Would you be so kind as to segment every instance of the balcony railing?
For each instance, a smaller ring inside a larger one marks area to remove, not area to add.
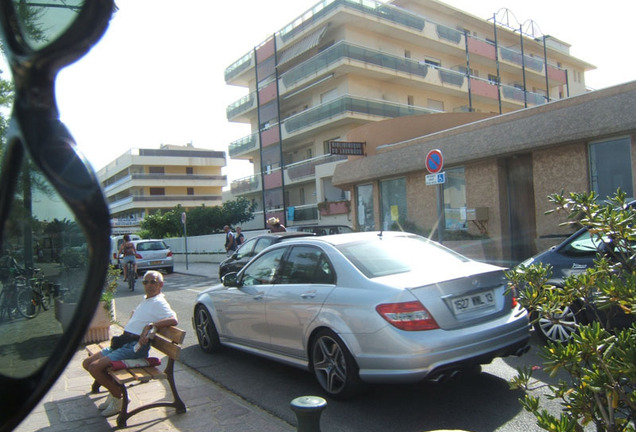
[[[316,204],[309,204],[311,205],[291,206],[287,206],[288,216],[288,220],[296,222],[305,222],[314,221],[318,219],[318,210]]]
[[[228,67],[225,71],[225,77],[226,83],[233,78],[238,75],[243,71],[250,68],[253,64],[253,51],[250,51],[238,60]]]
[[[426,64],[413,60],[386,54],[379,51],[359,46],[343,41],[341,41],[317,55],[288,71],[281,76],[282,82],[286,89],[309,76],[317,75],[320,70],[325,70],[332,64],[345,59],[355,60],[389,69],[393,72],[396,71],[419,76],[423,78],[427,75],[429,68]]]
[[[425,19],[414,13],[374,0],[323,0],[284,28],[278,34],[284,42],[288,40],[326,15],[339,7],[344,7],[356,10],[360,12],[398,24],[421,31],[424,27],[425,23]]]
[[[242,153],[253,150],[257,148],[259,143],[258,133],[253,133],[229,144],[229,154],[231,158],[236,156]]]
[[[231,190],[232,194],[242,194],[259,191],[261,188],[260,174],[258,174],[236,180],[231,183]]]
[[[408,105],[405,105],[348,96],[343,96],[332,101],[307,110],[288,118],[284,122],[285,131],[289,134],[293,133],[333,117],[346,113],[352,113],[379,116],[389,118],[412,115],[432,113],[437,111]]]
[[[256,93],[252,92],[229,105],[226,109],[226,114],[228,121],[240,114],[256,106]]]
[[[317,166],[329,163],[348,159],[348,157],[344,155],[323,155],[318,157],[292,164],[288,165],[285,170],[288,178],[291,181],[299,180],[303,178],[315,176],[315,168]]]

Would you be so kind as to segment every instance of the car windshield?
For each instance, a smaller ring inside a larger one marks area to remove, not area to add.
[[[578,236],[571,241],[565,248],[564,252],[570,254],[583,254],[596,253],[599,249],[599,241],[598,236],[592,236],[589,231],[590,230],[585,230]]]
[[[424,263],[430,268],[450,266],[469,261],[468,259],[421,237],[399,237],[395,238],[385,237],[376,239],[378,240],[349,243],[336,246],[340,252],[368,278],[372,278],[413,271],[421,269]]]

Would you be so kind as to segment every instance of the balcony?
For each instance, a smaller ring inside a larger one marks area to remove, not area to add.
[[[287,208],[287,220],[290,221],[304,223],[310,223],[318,221],[318,210],[316,204],[311,204],[307,205],[303,205],[295,206],[289,205]]]
[[[232,158],[239,158],[239,156],[244,156],[248,153],[258,149],[259,145],[259,140],[258,133],[253,133],[249,135],[233,142],[229,146],[229,156]]]
[[[262,175],[258,174],[236,180],[231,183],[231,190],[232,194],[236,196],[261,191],[261,176]]]
[[[306,180],[315,178],[315,170],[316,166],[339,161],[344,161],[348,159],[348,156],[338,155],[323,155],[318,157],[292,164],[286,166],[284,171],[285,177],[285,184],[288,185]]]
[[[238,121],[249,122],[249,118],[239,116],[255,108],[256,106],[256,93],[252,92],[229,105],[226,109],[226,116],[229,121]]]
[[[385,118],[393,118],[403,116],[432,113],[437,111],[424,108],[407,105],[347,96],[343,96],[332,101],[307,110],[286,119],[283,124],[284,131],[288,136],[283,136],[283,140],[293,134],[316,125],[317,124],[339,116],[360,114],[370,116],[375,116]]]
[[[327,216],[347,214],[350,212],[350,206],[351,204],[349,200],[344,200],[342,201],[330,201],[318,202],[317,207],[321,216]]]
[[[351,9],[371,16],[374,20],[381,19],[413,29],[420,31],[424,28],[425,22],[424,18],[414,13],[374,0],[324,0],[282,29],[278,35],[283,42],[286,42],[330,13],[340,7]]]
[[[340,41],[331,47],[288,71],[281,76],[281,93],[292,88],[298,83],[304,81],[308,78],[312,77],[316,77],[327,70],[332,65],[334,65],[344,60],[352,61],[356,61],[377,66],[388,69],[389,73],[400,72],[425,78],[429,69],[428,65],[420,62],[402,57],[390,55],[371,49],[352,44],[345,41]]]

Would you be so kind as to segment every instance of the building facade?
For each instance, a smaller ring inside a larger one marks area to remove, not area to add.
[[[131,149],[98,171],[97,175],[102,185],[111,214],[112,234],[135,232],[139,230],[143,218],[160,210],[169,210],[179,205],[187,209],[203,205],[214,206],[222,204],[222,188],[227,185],[227,177],[221,174],[222,167],[226,166],[226,153],[222,152],[196,148],[192,146],[161,145],[159,149]]]
[[[557,193],[596,193],[601,201],[620,189],[630,197],[635,197],[636,147],[636,81],[535,107],[489,118],[480,118],[465,125],[437,130],[433,125],[425,135],[415,136],[422,123],[443,123],[448,114],[407,119],[397,119],[363,126],[351,132],[352,138],[369,140],[369,154],[337,166],[333,179],[334,185],[348,190],[352,197],[352,217],[355,228],[362,230],[413,229],[431,233],[432,238],[472,257],[508,265],[515,264],[562,241],[573,232],[573,227],[562,225],[566,215],[545,214],[552,206],[547,196]],[[440,184],[431,181],[426,158],[432,150],[438,150],[442,155],[445,182]],[[391,137],[391,131],[411,129],[413,139],[404,139],[404,134]],[[407,124],[391,125],[399,121],[416,123],[417,127]],[[458,237],[473,240],[456,243]]]
[[[505,11],[489,20],[480,19],[434,0],[396,0],[385,2],[370,0],[323,0],[228,67],[225,72],[226,84],[246,87],[247,95],[227,107],[227,120],[251,124],[251,134],[229,144],[230,158],[250,160],[254,163],[254,175],[230,183],[233,195],[256,200],[261,221],[275,215],[289,225],[313,223],[351,223],[349,206],[337,204],[351,200],[349,195],[333,185],[332,178],[335,167],[349,157],[332,149],[353,145],[356,151],[365,152],[364,144],[350,140],[349,131],[363,124],[399,117],[424,114],[469,112],[501,114],[585,93],[584,73],[594,67],[569,55],[569,45],[550,36],[532,34],[533,28],[510,28]]]

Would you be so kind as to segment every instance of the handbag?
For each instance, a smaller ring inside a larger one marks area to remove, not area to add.
[[[110,347],[112,351],[120,348],[129,343],[138,341],[139,337],[134,337],[136,336],[125,334],[121,334],[123,335],[113,336],[111,339]]]

